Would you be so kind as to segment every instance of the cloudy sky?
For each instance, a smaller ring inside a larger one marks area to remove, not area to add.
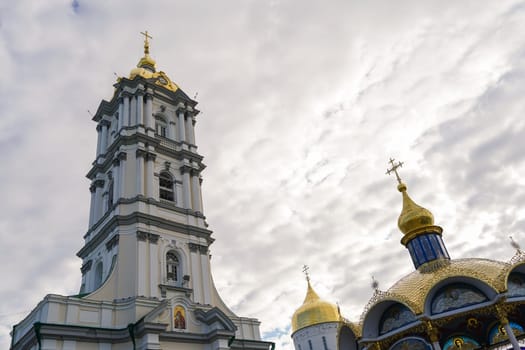
[[[418,1],[377,1],[241,0],[199,1],[5,0],[0,3],[0,192],[0,348],[8,348],[10,331],[47,293],[74,294],[80,289],[80,260],[76,256],[87,228],[89,196],[86,174],[95,155],[96,131],[88,111],[95,111],[101,99],[111,98],[115,74],[126,77],[142,55],[141,30],[152,32],[151,52],[157,63],[190,96],[197,94],[201,111],[196,131],[199,150],[208,166],[203,175],[204,210],[216,241],[211,248],[214,279],[224,300],[240,315],[260,318],[265,339],[275,341],[279,349],[291,350],[290,317],[304,299],[305,283],[300,266],[309,264],[314,287],[323,298],[340,304],[344,316],[357,321],[371,294],[371,274],[384,290],[413,268],[396,225],[402,202],[394,178],[385,175],[389,156],[406,162],[400,173],[413,199],[433,212],[452,257],[481,257],[506,260],[514,254],[507,237],[511,234],[525,246],[525,12],[524,1]]]

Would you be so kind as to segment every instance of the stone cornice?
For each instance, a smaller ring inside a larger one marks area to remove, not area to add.
[[[161,140],[147,135],[141,132],[126,136],[118,135],[116,140],[110,145],[105,154],[105,161],[101,164],[94,162],[92,167],[86,175],[87,178],[92,179],[100,172],[107,172],[111,166],[113,159],[120,151],[120,146],[136,145],[142,143],[154,146],[156,153],[148,152],[152,155],[148,156],[153,158],[155,153],[162,154],[180,161],[186,159],[192,162],[196,162],[200,171],[206,168],[206,165],[202,163],[203,156],[191,151],[182,149],[176,150],[170,147],[161,145]],[[181,144],[169,139],[169,142],[175,145]]]
[[[105,240],[108,236],[116,227],[141,223],[156,226],[163,229],[170,230],[180,233],[203,238],[210,244],[215,240],[211,237],[212,231],[199,227],[176,222],[156,216],[138,212],[135,212],[129,215],[120,215],[114,216],[109,220],[100,228],[98,233],[81,248],[76,254],[81,258],[85,258]],[[93,231],[92,229],[84,237],[84,238]]]

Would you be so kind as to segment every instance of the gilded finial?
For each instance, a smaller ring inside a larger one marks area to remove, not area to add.
[[[149,35],[147,30],[144,32],[140,32],[140,34],[144,35],[144,53],[145,55],[149,55],[149,40],[147,39],[152,39],[152,36]]]
[[[302,270],[305,275],[307,282],[310,282],[309,271],[309,266],[305,264],[304,266],[303,264],[303,268]]]

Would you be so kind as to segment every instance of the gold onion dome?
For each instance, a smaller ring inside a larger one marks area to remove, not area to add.
[[[417,230],[433,226],[434,224],[434,218],[432,213],[428,210],[416,204],[409,196],[407,192],[407,187],[404,183],[400,183],[397,188],[402,193],[403,201],[403,207],[400,215],[398,219],[398,226],[402,233],[406,235]]]
[[[308,278],[308,284],[307,293],[303,303],[295,312],[292,317],[292,333],[304,328],[314,325],[329,322],[339,322],[341,319],[338,306],[335,304],[322,300],[313,289]]]
[[[154,79],[154,83],[165,88],[174,92],[179,89],[178,85],[172,81],[163,71],[156,72],[156,63],[154,59],[149,55],[149,41],[148,39],[152,38],[147,31],[144,33],[140,32],[145,36],[144,45],[144,55],[139,61],[136,68],[133,68],[130,73],[129,78],[131,80],[135,79],[138,76],[147,79]]]

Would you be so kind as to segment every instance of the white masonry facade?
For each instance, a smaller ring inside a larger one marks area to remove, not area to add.
[[[25,319],[13,327],[11,349],[115,350],[122,349],[139,349],[216,350],[223,349],[270,350],[274,344],[260,340],[259,320],[236,316],[221,299],[214,285],[211,273],[209,248],[214,240],[204,217],[201,191],[203,158],[197,151],[194,129],[199,112],[196,108],[197,102],[189,97],[162,72],[157,72],[146,41],[144,56],[128,78],[118,78],[111,101],[102,101],[93,119],[97,124],[98,140],[95,160],[87,176],[91,181],[91,201],[88,227],[84,245],[77,254],[82,260],[82,281],[79,296],[47,295]]]

